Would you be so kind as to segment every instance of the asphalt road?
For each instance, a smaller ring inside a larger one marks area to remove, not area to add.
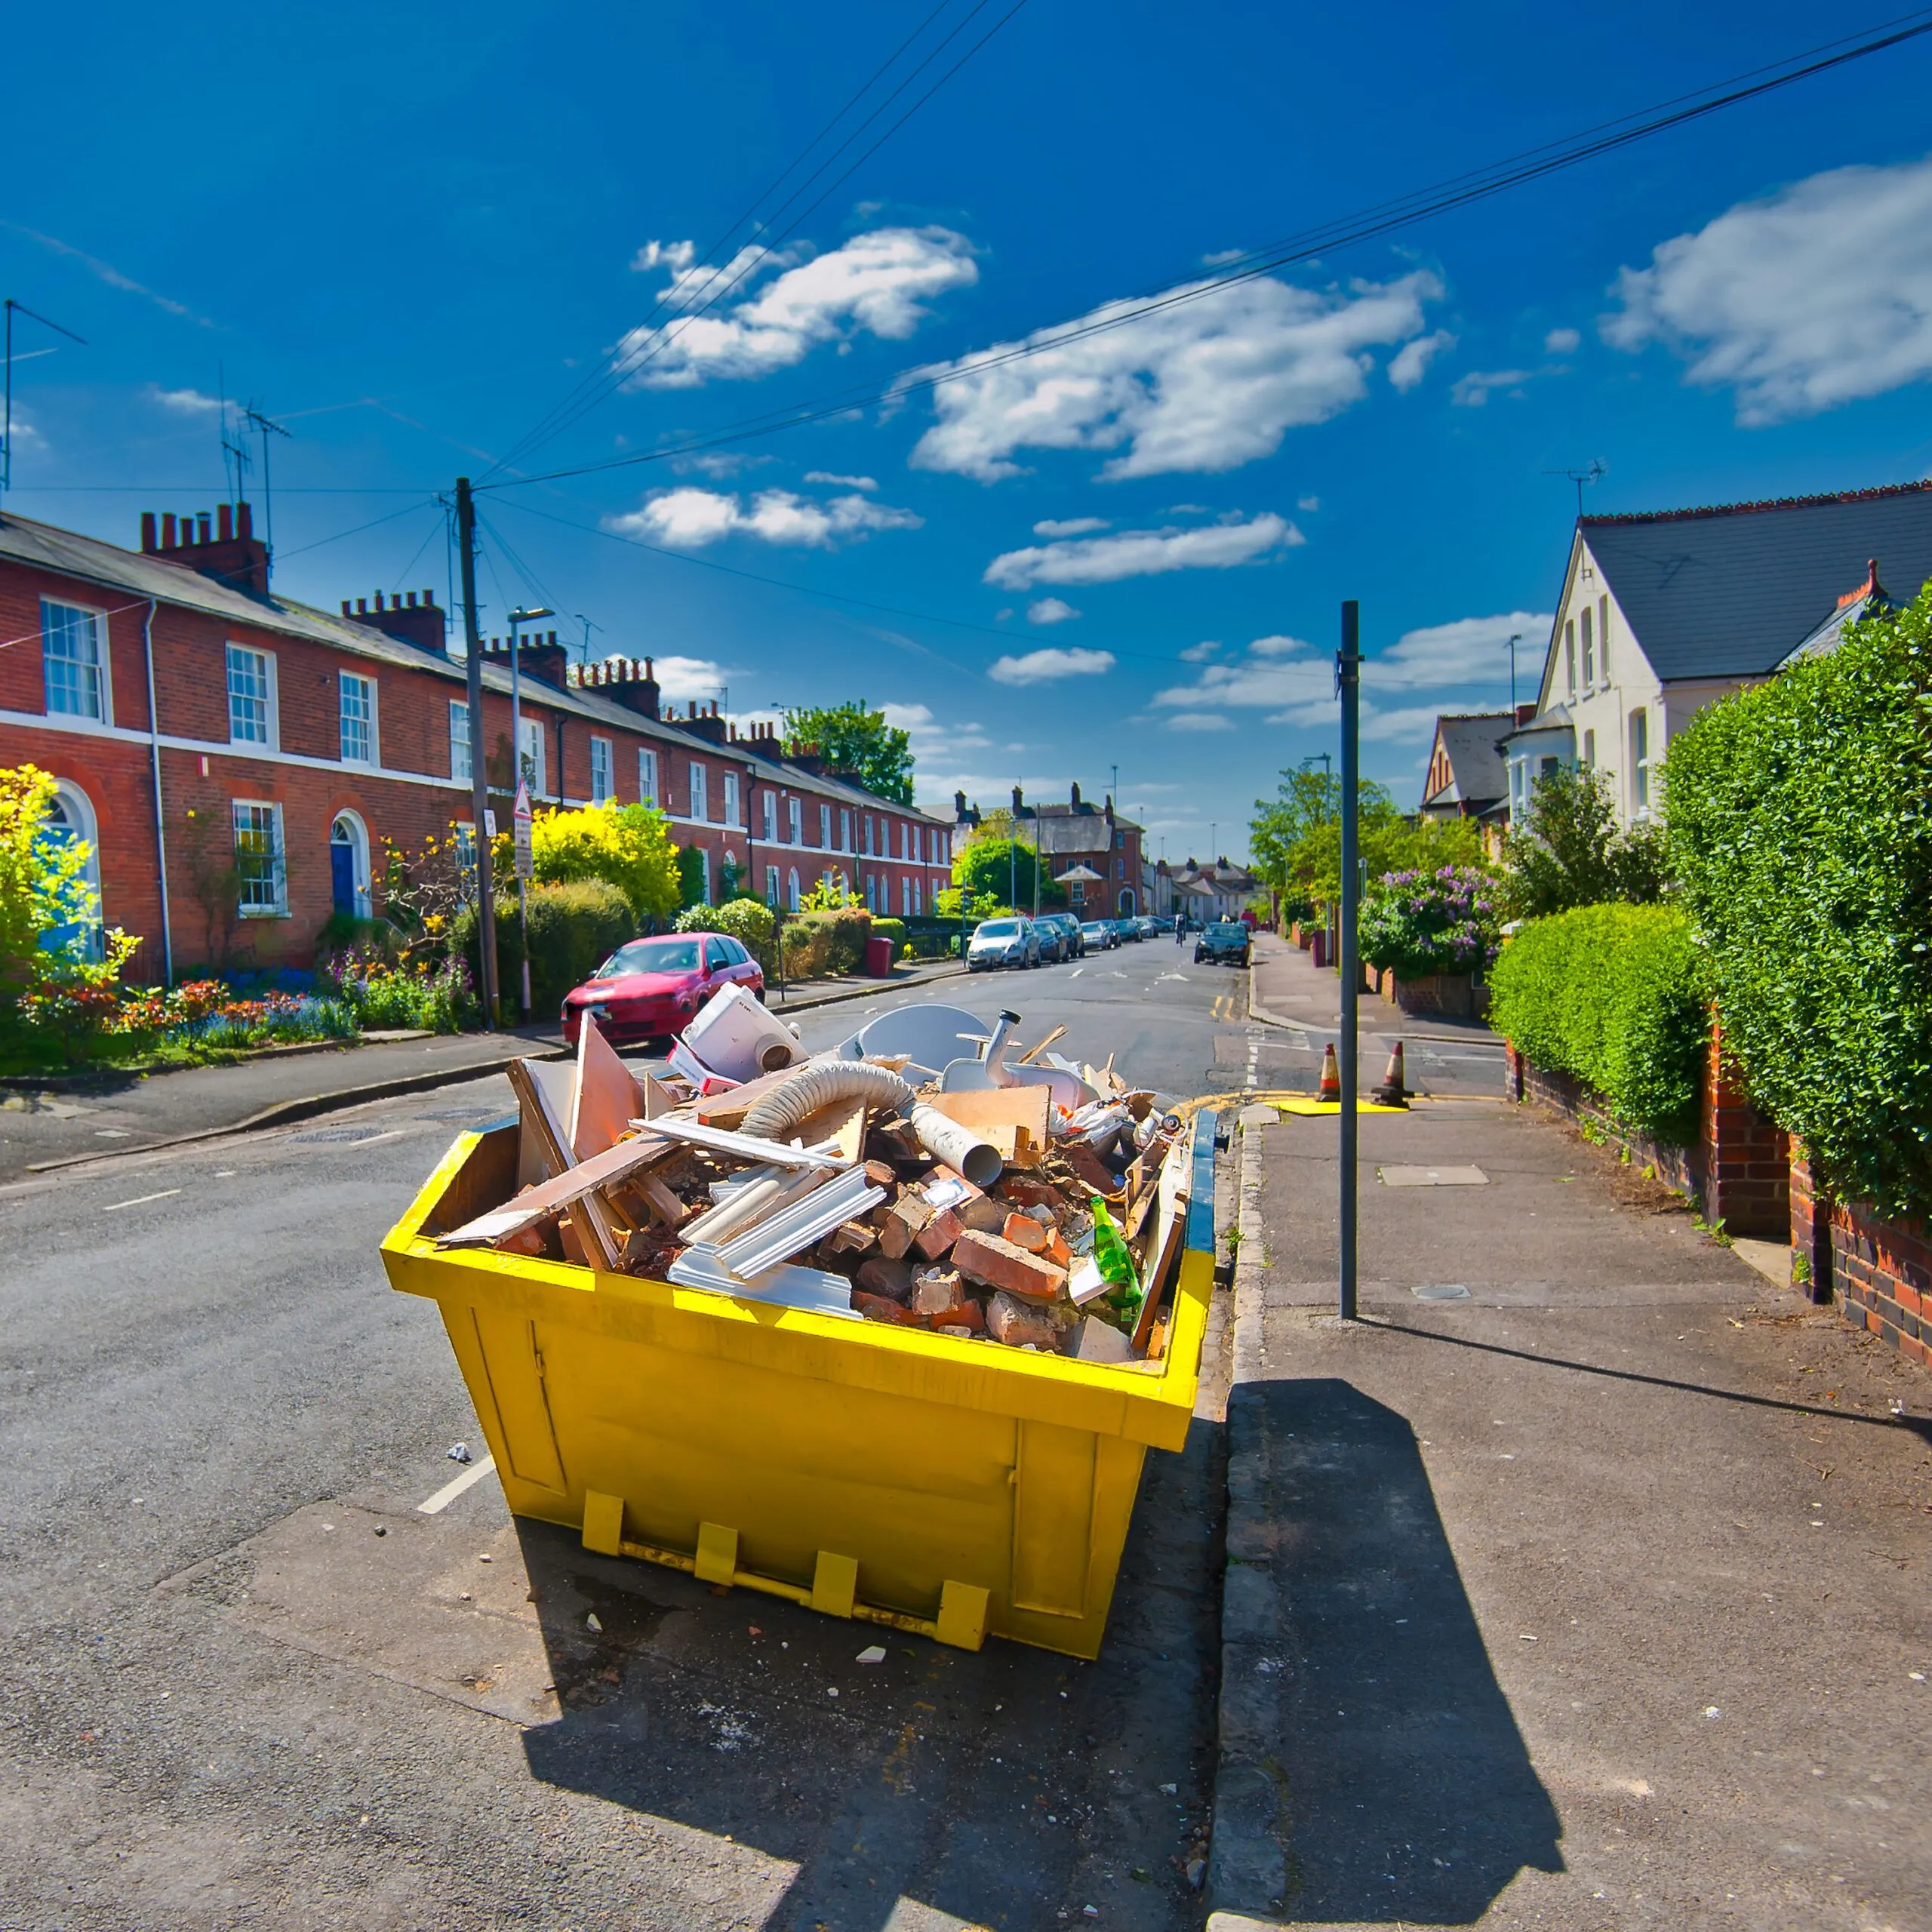
[[[488,1479],[429,1515],[417,1507],[462,1470],[445,1452],[480,1435],[433,1306],[389,1291],[375,1246],[457,1129],[509,1110],[500,1076],[244,1139],[115,1160],[0,1190],[0,1927],[6,1932],[233,1927],[830,1927],[851,1932],[1091,1923],[1163,1931],[1200,1920],[1188,1869],[1204,1848],[1217,1651],[1220,1430],[1208,1401],[1184,1454],[1150,1456],[1104,1657],[1091,1666],[998,1641],[974,1656],[908,1639],[873,1667],[855,1662],[868,1633],[767,1598],[713,1592],[677,1573],[589,1558],[563,1534],[511,1522]],[[1243,1084],[1251,1064],[1242,977],[1195,968],[1154,944],[1073,966],[933,989],[977,1012],[1018,1010],[1026,1039],[1064,1021],[1067,1047],[1177,1095]],[[848,1005],[802,1023],[810,1044],[835,1039],[865,1017]]]

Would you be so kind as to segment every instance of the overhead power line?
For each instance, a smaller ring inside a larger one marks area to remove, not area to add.
[[[489,485],[497,490],[663,462],[824,420],[860,408],[937,389],[1101,334],[1346,246],[1383,235],[1477,202],[1932,33],[1932,10],[1921,10],[1873,31],[1870,38],[1848,36],[1426,187],[1336,218],[1237,258],[1215,274],[1113,305],[1107,315],[1041,331],[999,352],[966,356],[949,365],[903,375],[884,386],[859,384],[808,403],[764,411],[712,434],[653,451],[581,464]]]

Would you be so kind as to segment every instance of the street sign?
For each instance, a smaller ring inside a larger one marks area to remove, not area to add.
[[[486,839],[493,841],[497,835],[497,829],[496,815],[493,808],[486,808],[484,814],[485,824],[485,834]]]
[[[532,843],[532,809],[526,785],[519,780],[513,807],[515,870],[519,880],[528,883],[534,877],[534,858]]]

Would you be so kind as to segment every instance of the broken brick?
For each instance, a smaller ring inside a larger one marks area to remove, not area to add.
[[[977,1192],[973,1196],[956,1205],[952,1211],[963,1229],[973,1229],[998,1234],[1002,1229],[1008,1211],[1002,1202]]]
[[[935,1325],[963,1324],[975,1329],[983,1327],[983,1315],[977,1300],[965,1286],[957,1269],[935,1268],[921,1270],[914,1278],[910,1309]]]
[[[1014,1207],[1023,1208],[1040,1204],[1052,1208],[1060,1204],[1060,1195],[1053,1187],[1028,1176],[1009,1171],[998,1183],[995,1192],[1001,1198]]]
[[[949,1251],[964,1230],[952,1211],[947,1208],[937,1212],[914,1237],[913,1246],[924,1259],[934,1261]]]
[[[825,1244],[832,1253],[864,1253],[876,1245],[878,1235],[874,1229],[862,1220],[849,1220],[835,1229]]]
[[[1060,1328],[1042,1309],[1003,1291],[994,1294],[984,1313],[988,1332],[997,1340],[1009,1346],[1032,1346],[1048,1352],[1057,1352],[1060,1338]]]
[[[915,1194],[907,1193],[894,1205],[881,1225],[879,1241],[881,1252],[890,1259],[901,1257],[911,1247],[915,1236],[932,1217],[934,1211]]]
[[[1067,1271],[1033,1255],[1001,1237],[974,1231],[961,1233],[952,1252],[954,1265],[971,1280],[1035,1301],[1050,1302],[1057,1299],[1065,1289]]]
[[[1003,1239],[1035,1254],[1044,1251],[1048,1242],[1048,1231],[1038,1220],[1024,1213],[1015,1212],[1007,1215],[1001,1232]]]
[[[851,1306],[869,1319],[901,1326],[924,1327],[922,1321],[895,1301],[854,1287],[851,1297]]]
[[[860,1264],[856,1278],[860,1289],[903,1304],[909,1300],[912,1290],[912,1271],[909,1264],[900,1260],[874,1256]]]

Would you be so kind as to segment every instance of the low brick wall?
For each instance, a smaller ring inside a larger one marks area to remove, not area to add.
[[[1536,1066],[1506,1042],[1506,1097],[1515,1103],[1527,1101],[1549,1108],[1579,1122],[1598,1137],[1622,1150],[1632,1161],[1649,1168],[1663,1183],[1693,1201],[1701,1202],[1704,1194],[1705,1167],[1702,1147],[1672,1146],[1626,1131],[1616,1121],[1601,1096],[1574,1076]]]
[[[1703,1195],[1706,1218],[1734,1234],[1775,1239],[1786,1238],[1791,1226],[1789,1145],[1788,1135],[1757,1110],[1737,1084],[1724,1047],[1719,1021],[1713,1014],[1700,1112],[1700,1137],[1706,1167]]]
[[[1847,1319],[1875,1335],[1909,1359],[1932,1367],[1932,1238],[1922,1222],[1884,1220],[1863,1204],[1841,1203],[1820,1195],[1801,1143],[1792,1141],[1789,1187],[1790,1225],[1795,1266],[1802,1263],[1805,1289],[1816,1302],[1837,1301]]]
[[[1414,980],[1400,980],[1392,969],[1370,969],[1370,990],[1379,991],[1383,1000],[1410,1016],[1437,1016],[1463,1020],[1478,1020],[1486,1017],[1490,1003],[1489,988],[1469,974],[1432,975]]]

